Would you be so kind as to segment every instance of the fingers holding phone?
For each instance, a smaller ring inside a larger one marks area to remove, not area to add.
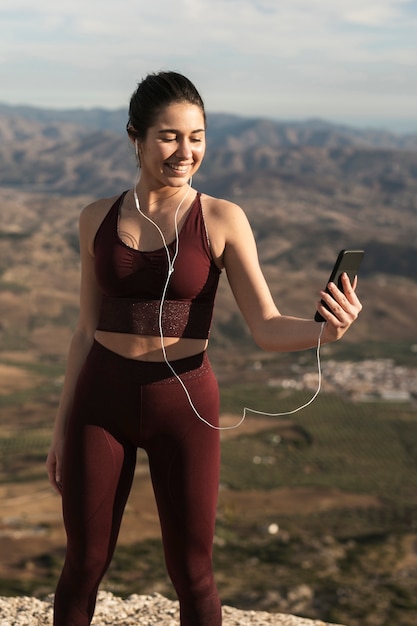
[[[322,292],[322,299],[314,318],[318,322],[329,321],[328,317],[323,309],[323,307],[337,316],[338,306],[343,306],[343,304],[351,301],[351,304],[357,306],[359,302],[354,296],[357,280],[357,274],[364,255],[364,250],[341,250],[332,269],[325,292]],[[327,297],[330,296],[336,301],[337,305]],[[346,294],[346,301],[341,297]],[[347,276],[342,280],[343,274]],[[333,284],[336,287],[329,287]]]
[[[320,291],[321,300],[317,305],[316,321],[326,321],[339,328],[347,328],[356,320],[362,308],[362,304],[356,294],[357,277],[355,276],[352,283],[346,271],[339,276],[339,286],[332,281],[328,283],[326,290]]]
[[[358,298],[356,293],[357,279],[357,274],[364,255],[364,250],[342,250],[338,256],[331,273],[325,290],[320,292],[321,299],[317,305],[317,309],[314,320],[318,322],[326,322],[326,334],[331,335],[331,341],[340,338],[357,318],[362,309],[362,305]]]

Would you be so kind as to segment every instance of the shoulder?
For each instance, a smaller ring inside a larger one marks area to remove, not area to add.
[[[238,205],[230,201],[210,196],[206,194],[201,194],[201,203],[205,217],[210,219],[219,223],[227,224],[236,220],[240,220],[242,219],[246,221],[246,216],[242,208]]]
[[[103,219],[114,204],[120,197],[120,193],[118,196],[114,196],[110,198],[99,199],[85,206],[82,210],[80,214],[80,223],[87,224],[92,221],[99,219]]]
[[[245,213],[240,206],[230,201],[209,196],[205,194],[201,194],[201,205],[209,236],[212,252],[215,260],[219,267],[224,267],[224,255],[227,248],[243,244],[247,241],[253,239],[252,231]]]
[[[114,204],[122,196],[120,195],[107,198],[99,199],[89,204],[82,209],[79,219],[79,227],[81,243],[84,241],[91,253],[92,251],[94,238],[102,222]]]
[[[251,232],[251,227],[245,212],[242,207],[230,201],[202,194],[201,199],[202,210],[209,227],[221,229],[224,233],[226,241],[232,239],[236,236],[242,233],[242,231]]]

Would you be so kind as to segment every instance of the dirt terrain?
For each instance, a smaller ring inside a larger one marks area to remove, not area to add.
[[[2,557],[0,564],[0,578],[32,578],[35,574],[37,557],[65,547],[65,534],[62,522],[60,498],[48,484],[46,473],[44,478],[24,483],[17,482],[0,485],[0,550]],[[266,518],[272,515],[299,513],[307,514],[314,511],[334,508],[379,506],[377,499],[367,495],[343,493],[335,489],[321,490],[314,488],[291,489],[285,488],[266,492],[256,491],[232,491],[221,485],[218,510],[220,516],[226,510],[249,524],[259,522],[259,511]],[[145,453],[139,451],[137,468],[134,483],[125,513],[119,540],[120,545],[126,545],[146,539],[160,537],[159,524]],[[270,429],[272,423],[267,419],[248,417],[239,428],[223,431],[221,439],[228,440],[243,435]],[[8,389],[19,390],[33,385],[33,377],[27,376],[20,368],[3,366],[1,371],[7,376]],[[222,415],[221,426],[231,426],[239,421],[239,415]],[[31,471],[38,476],[43,470],[43,463],[38,463]],[[2,430],[7,429],[7,410],[5,410]],[[292,426],[289,419],[286,426]]]

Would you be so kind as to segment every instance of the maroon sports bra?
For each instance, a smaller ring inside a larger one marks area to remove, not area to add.
[[[161,300],[168,273],[167,255],[164,247],[154,251],[142,251],[131,248],[120,239],[118,232],[120,208],[127,192],[124,192],[111,207],[97,231],[94,242],[96,279],[103,292],[99,319],[97,330],[155,336],[160,335],[160,324],[159,320]],[[179,234],[179,250],[163,304],[161,322],[163,336],[207,339],[210,331],[215,297],[221,272],[212,259],[201,204],[201,194],[198,193],[187,215]],[[175,252],[175,241],[167,245],[172,260]]]

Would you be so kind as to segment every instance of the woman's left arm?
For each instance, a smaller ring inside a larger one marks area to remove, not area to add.
[[[262,349],[270,351],[293,351],[305,349],[315,346],[322,326],[314,320],[282,315],[276,306],[260,266],[256,244],[251,227],[242,209],[236,205],[226,202],[222,203],[221,209],[218,213],[216,232],[219,228],[224,232],[223,264],[235,299],[248,325],[254,340]],[[336,341],[342,337],[357,318],[362,306],[355,292],[356,281],[351,285],[348,276],[342,276],[343,292],[335,285],[329,284],[331,295],[322,290],[316,307],[326,321],[325,327],[321,339],[322,343]],[[321,298],[329,305],[330,311],[321,304]]]

